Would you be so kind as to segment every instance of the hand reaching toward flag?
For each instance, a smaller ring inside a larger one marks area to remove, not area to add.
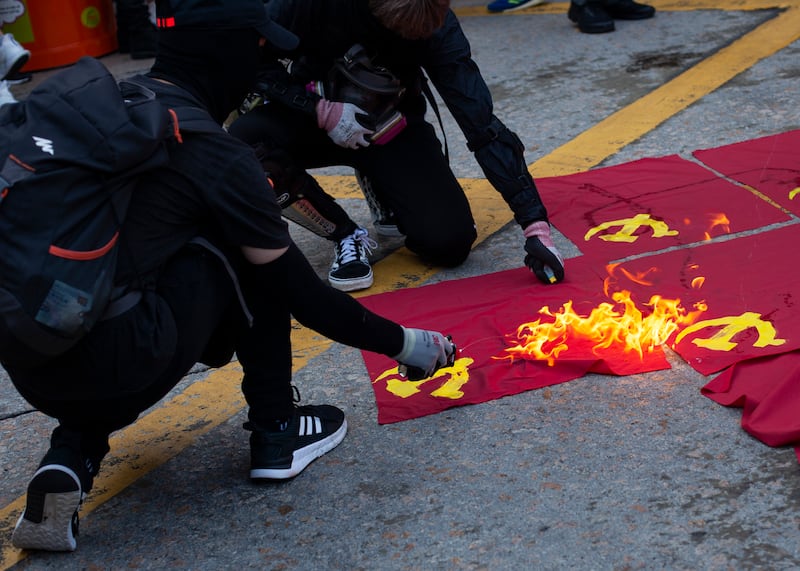
[[[555,246],[551,235],[549,222],[545,221],[537,221],[527,226],[523,232],[526,239],[525,248],[526,254],[524,263],[542,283],[552,284],[562,281],[564,277],[564,266],[563,257]]]

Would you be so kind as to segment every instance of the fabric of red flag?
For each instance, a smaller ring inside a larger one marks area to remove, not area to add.
[[[660,347],[641,355],[615,346],[606,351],[595,351],[593,342],[567,335],[565,342],[567,346],[550,365],[545,361],[509,353],[506,349],[517,344],[516,331],[523,323],[536,321],[551,322],[553,318],[539,313],[546,306],[555,314],[570,300],[575,313],[586,316],[601,303],[609,301],[603,292],[603,283],[607,275],[604,267],[581,257],[570,261],[567,280],[556,287],[542,285],[524,268],[359,298],[366,307],[410,327],[437,330],[452,336],[459,349],[459,357],[453,367],[443,369],[432,379],[411,382],[397,373],[397,363],[385,357],[371,353],[363,353],[376,397],[379,424],[391,423],[436,413],[451,407],[482,402],[576,379],[589,372],[622,375],[670,368]]]
[[[793,446],[800,462],[800,350],[787,353],[743,361],[732,365],[701,389],[702,394],[724,406],[742,408],[741,426],[747,432],[765,444],[775,447],[789,445]]]
[[[694,151],[693,155],[704,163],[734,180],[747,184],[770,198],[785,208],[796,214],[800,214],[800,129],[781,134],[755,139],[711,149]]]
[[[613,288],[631,290],[638,304],[655,294],[680,301],[685,309],[707,306],[694,324],[684,326],[670,341],[678,353],[696,370],[706,375],[718,372],[736,362],[751,358],[788,352],[800,348],[800,322],[797,318],[797,293],[800,289],[800,264],[789,263],[790,246],[800,243],[800,225],[789,226],[735,239],[655,255],[626,262],[613,267]]]
[[[790,219],[785,213],[749,191],[728,181],[706,168],[676,156],[650,158],[566,176],[537,179],[537,186],[548,209],[550,221],[586,255],[602,261],[618,260],[627,256],[695,243],[724,235],[762,227]]]

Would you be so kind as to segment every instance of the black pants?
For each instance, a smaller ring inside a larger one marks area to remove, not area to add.
[[[229,361],[235,348],[244,371],[242,390],[249,407],[249,419],[260,425],[292,414],[290,310],[301,323],[338,342],[391,356],[400,352],[404,343],[401,326],[369,311],[350,296],[323,283],[295,245],[275,262],[257,267],[235,261],[253,321],[247,322],[230,276],[218,258],[204,249],[189,246],[169,261],[159,278],[156,291],[148,293],[136,307],[116,318],[101,322],[74,350],[35,369],[8,369],[10,376],[20,394],[36,408],[60,422],[52,438],[91,456],[96,466],[108,450],[108,435],[134,422],[140,413],[162,399],[198,361],[217,367]]]
[[[230,129],[230,133],[254,146],[260,144],[266,148],[283,150],[303,169],[337,165],[353,166],[370,180],[379,201],[394,213],[400,230],[406,235],[406,246],[429,263],[449,267],[460,265],[467,257],[477,235],[468,200],[450,168],[432,126],[420,116],[409,116],[406,128],[386,145],[372,145],[364,149],[352,150],[337,146],[316,124],[314,118],[278,105],[267,104],[256,108],[235,121]],[[313,200],[334,200],[326,195]]]
[[[140,413],[160,400],[181,380],[194,364],[201,361],[210,341],[221,328],[228,328],[243,318],[236,301],[232,280],[216,257],[202,249],[186,248],[170,261],[159,278],[156,292],[147,292],[137,306],[116,318],[100,322],[80,344],[64,355],[34,369],[12,369],[8,371],[16,388],[25,399],[42,412],[59,420],[62,434],[71,433],[70,440],[75,441],[74,433],[82,434],[83,448],[107,450],[107,440],[110,433],[131,424]]]

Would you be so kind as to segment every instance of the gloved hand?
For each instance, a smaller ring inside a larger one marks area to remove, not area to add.
[[[452,365],[455,359],[456,349],[450,338],[445,336],[438,332],[403,327],[404,335],[403,350],[397,355],[393,357],[399,364],[400,373],[412,380],[418,380],[432,376],[441,367]]]
[[[335,102],[322,99],[316,105],[318,126],[326,131],[333,142],[342,147],[353,149],[369,146],[370,142],[367,138],[375,132],[358,121],[368,119],[368,114],[355,105],[350,103]]]
[[[526,238],[525,249],[527,253],[524,263],[542,283],[548,284],[560,282],[564,279],[564,262],[562,256],[553,243],[549,223],[545,221],[537,221],[525,228],[524,233]]]

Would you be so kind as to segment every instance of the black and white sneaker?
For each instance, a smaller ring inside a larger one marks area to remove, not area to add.
[[[373,283],[373,275],[368,256],[377,245],[375,241],[369,238],[368,230],[359,227],[354,233],[335,244],[335,257],[328,275],[330,284],[335,288],[342,291],[354,291],[369,288]]]
[[[59,464],[47,464],[38,469],[28,486],[26,508],[18,520],[12,536],[12,544],[19,548],[33,550],[62,551],[74,551],[77,545],[76,538],[78,534],[78,510],[85,496],[79,476],[70,468]]]
[[[255,480],[280,480],[294,477],[304,470],[311,462],[333,449],[344,439],[347,431],[347,423],[342,410],[330,405],[308,405],[295,408],[293,416],[283,431],[266,431],[250,422],[245,423],[244,427],[252,432],[250,437],[251,455],[250,479]]]

